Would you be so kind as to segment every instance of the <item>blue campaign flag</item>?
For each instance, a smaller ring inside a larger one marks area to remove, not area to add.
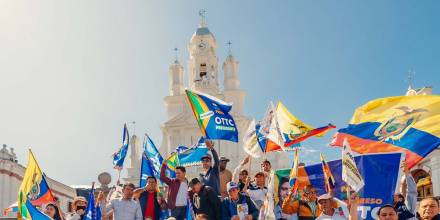
[[[193,166],[200,165],[201,163],[201,158],[207,154],[208,152],[208,148],[206,147],[205,140],[202,136],[197,143],[193,147],[186,150],[178,154],[179,161],[179,165],[182,166]]]
[[[94,184],[93,183],[89,196],[88,201],[88,205],[85,211],[85,214],[83,220],[101,220],[101,211],[99,206],[95,206],[95,198],[94,194],[95,190],[94,188]]]
[[[179,146],[176,148],[176,152],[179,154],[182,153],[187,150],[190,149],[186,146]]]
[[[164,159],[163,158],[152,140],[147,134],[145,134],[144,141],[144,151],[147,157],[151,162],[154,171],[158,172],[159,173]],[[166,170],[167,175],[171,178],[175,178],[175,172],[167,167],[167,172]],[[159,174],[155,177],[159,179]]]
[[[122,147],[113,155],[113,164],[115,169],[120,170],[123,168],[123,164],[128,151],[129,142],[129,138],[130,138],[126,124],[124,124],[123,135],[122,143]]]
[[[215,97],[202,93],[192,90],[187,89],[186,94],[192,110],[201,131],[203,137],[207,139],[216,140],[226,140],[234,142],[238,142],[238,130],[236,126],[235,122],[233,118],[229,113],[232,108],[232,104],[223,101]]]
[[[187,213],[186,220],[191,220],[195,219],[195,215],[193,211],[192,204],[189,198],[187,200],[186,215]]]
[[[159,171],[155,170],[153,165],[151,161],[147,156],[145,152],[142,155],[141,167],[140,180],[139,187],[141,187],[141,188],[146,186],[147,180],[148,177],[153,176],[157,178],[157,179],[161,178],[158,176],[160,175]]]

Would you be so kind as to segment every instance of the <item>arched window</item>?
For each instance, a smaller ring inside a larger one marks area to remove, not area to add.
[[[207,67],[206,63],[201,63],[200,66],[200,73],[199,75],[201,79],[205,78],[207,74]]]

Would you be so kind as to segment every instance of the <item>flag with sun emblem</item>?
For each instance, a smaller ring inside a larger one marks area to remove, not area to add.
[[[440,145],[440,95],[421,95],[419,96],[407,96],[387,97],[374,100],[358,108],[355,112],[349,124],[346,128],[340,129],[333,139],[331,146],[343,146],[344,139],[347,139],[353,151],[360,153],[404,152],[407,155],[405,159],[409,168],[411,168],[436,148]]]
[[[31,150],[29,150],[29,154],[28,163],[22,182],[19,189],[18,196],[18,219],[28,219],[26,220],[35,219],[51,219],[45,215],[33,206],[55,201],[52,193],[48,186],[46,181],[44,175],[39,167],[37,162]]]

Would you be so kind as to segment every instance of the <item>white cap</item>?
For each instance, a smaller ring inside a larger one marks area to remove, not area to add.
[[[317,201],[323,200],[330,199],[333,197],[329,195],[331,194],[325,193],[327,194],[324,194],[318,197]]]

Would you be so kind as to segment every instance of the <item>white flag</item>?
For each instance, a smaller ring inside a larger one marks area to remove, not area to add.
[[[269,133],[268,131],[267,138],[269,139],[274,143],[279,146],[283,149],[284,143],[283,139],[281,135],[279,124],[276,112],[276,109],[274,108],[272,103],[270,103],[269,108],[266,114],[264,121],[270,122]]]
[[[245,152],[249,155],[254,158],[260,158],[262,152],[257,139],[256,131],[256,127],[255,120],[252,120],[249,125],[248,129],[245,134],[243,138],[243,143],[244,143],[243,147]]]
[[[345,139],[343,143],[342,158],[342,180],[350,186],[354,191],[359,192],[359,191],[365,184],[361,174],[360,173],[353,158],[351,149],[349,144],[347,140]]]

